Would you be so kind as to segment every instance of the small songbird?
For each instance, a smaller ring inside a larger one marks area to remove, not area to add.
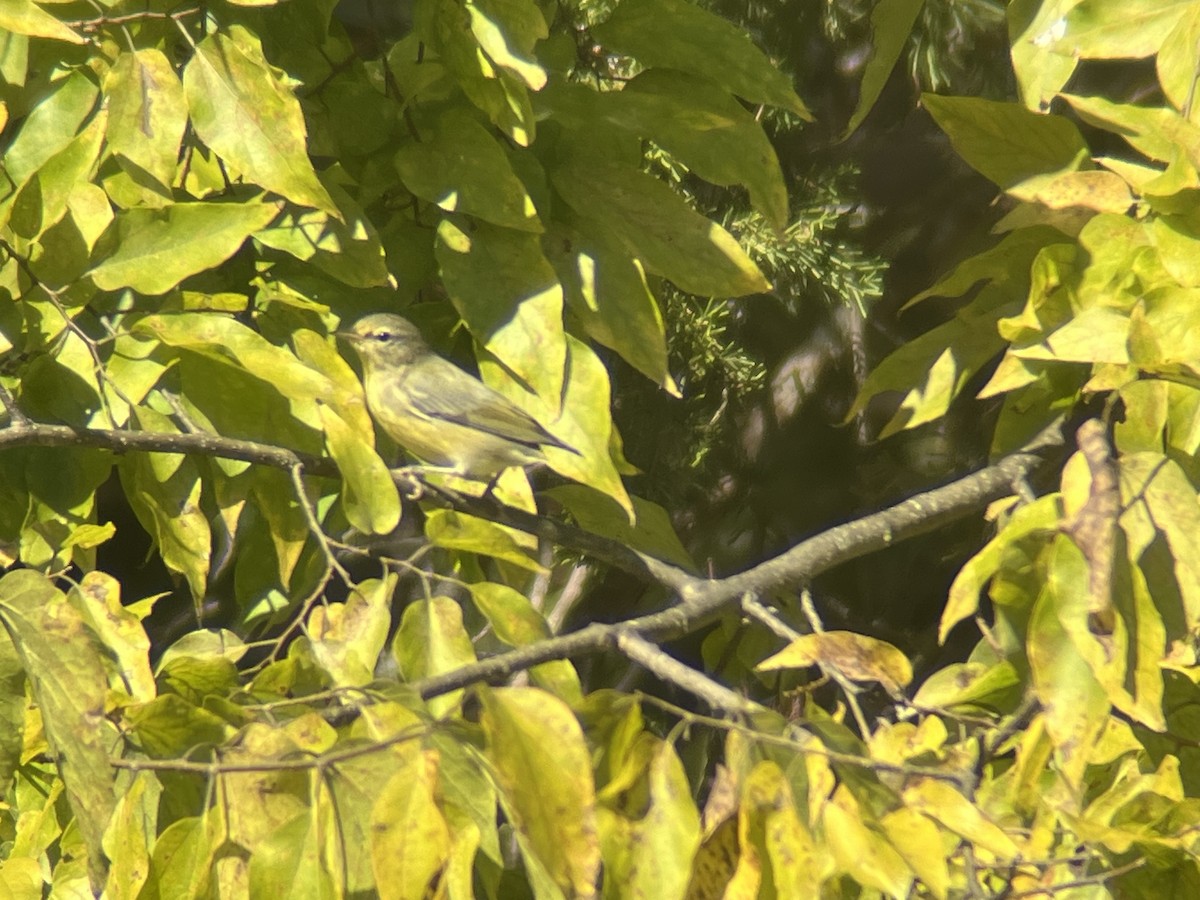
[[[395,314],[379,313],[361,318],[349,332],[337,332],[352,344],[363,363],[366,400],[371,415],[391,438],[424,462],[469,478],[494,481],[506,468],[545,462],[541,447],[552,446],[578,454],[576,450],[552,435],[530,416],[498,392],[434,352],[411,322]]]

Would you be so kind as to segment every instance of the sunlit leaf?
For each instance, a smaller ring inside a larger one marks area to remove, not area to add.
[[[530,851],[560,889],[574,897],[593,897],[599,872],[600,853],[591,762],[578,721],[567,706],[551,695],[533,688],[481,689],[479,695],[483,705],[481,721],[487,740],[486,755],[501,789],[502,801],[511,821],[527,840]]]
[[[129,287],[145,294],[162,294],[174,288],[185,278],[219,265],[235,254],[249,236],[276,217],[280,208],[275,204],[251,201],[244,203],[175,203],[163,210],[133,209],[120,212],[102,240],[111,239],[114,247],[90,272],[93,281],[105,291]]]
[[[216,32],[201,40],[184,70],[183,82],[193,125],[199,138],[251,182],[301,205],[314,207],[338,216],[338,210],[314,171],[305,146],[306,129],[301,108],[291,89],[266,60],[256,39],[248,32],[235,26],[230,35]]]

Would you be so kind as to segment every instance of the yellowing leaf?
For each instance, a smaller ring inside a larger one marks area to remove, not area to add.
[[[391,602],[395,578],[386,579],[369,579],[358,584],[345,603],[331,603],[315,607],[310,615],[305,630],[314,659],[328,672],[336,686],[360,687],[373,681],[378,659],[386,644],[391,620]]]
[[[933,819],[977,846],[986,849],[1001,860],[1013,859],[1020,854],[1020,848],[1006,833],[986,816],[979,808],[948,783],[933,779],[920,779],[907,785],[902,794],[904,801],[908,807]]]
[[[44,575],[30,570],[15,570],[0,578],[0,620],[24,667],[49,740],[55,753],[70,803],[87,846],[90,878],[95,891],[103,885],[103,833],[116,805],[113,770],[108,761],[117,733],[105,717],[107,677],[98,645],[78,612]]]
[[[507,585],[491,582],[482,582],[471,585],[472,598],[479,611],[488,619],[500,640],[513,647],[520,647],[549,637],[551,633],[545,619],[533,606],[527,597]],[[582,700],[582,692],[577,674],[569,660],[555,660],[533,667],[529,673],[535,685],[554,694],[572,706],[578,705]]]
[[[690,879],[693,857],[700,843],[700,820],[684,769],[671,744],[655,740],[648,766],[642,775],[646,797],[644,807],[629,811],[601,807],[599,822],[606,878],[612,878],[621,885],[621,896],[642,900],[681,897]]]
[[[1190,0],[1122,0],[1118,4],[1107,0],[1084,0],[1067,13],[1061,36],[1051,45],[1053,51],[1065,56],[1088,59],[1125,59],[1146,57],[1156,53],[1176,24],[1192,4]]]
[[[910,808],[901,808],[883,815],[879,821],[892,845],[935,897],[944,900],[948,895],[951,881],[947,856],[948,849],[940,831],[931,819]]]
[[[1009,22],[1010,54],[1021,98],[1027,108],[1040,112],[1047,109],[1053,99],[1070,78],[1078,64],[1078,59],[1071,56],[1055,53],[1052,45],[1065,29],[1065,14],[1081,0],[1018,0],[1009,6],[1008,14]]]
[[[436,756],[423,754],[414,745],[405,745],[401,764],[382,788],[371,815],[371,856],[378,895],[383,900],[421,900],[432,895],[432,884],[439,871],[447,865],[451,847],[451,835],[446,821],[435,800],[436,778]]]
[[[830,631],[801,636],[782,650],[760,663],[756,668],[761,671],[800,668],[816,665],[828,665],[848,678],[858,681],[878,681],[891,692],[905,686],[912,680],[912,668],[906,656],[895,646],[871,637],[847,631]]]
[[[0,0],[0,29],[16,34],[57,40],[75,44],[84,44],[87,40],[75,32],[65,24],[30,0]]]
[[[265,59],[255,38],[235,26],[231,35],[216,32],[201,40],[184,70],[183,81],[192,123],[199,138],[249,181],[301,205],[318,208],[336,216],[339,210],[317,177],[307,154],[305,124],[300,105],[289,87]]]
[[[175,179],[179,150],[187,122],[187,104],[182,85],[172,65],[160,50],[151,48],[120,53],[105,79],[105,91],[108,98],[109,112],[106,136],[113,152],[157,181],[164,191],[169,191]]]
[[[482,554],[506,561],[532,571],[544,571],[544,567],[529,555],[516,538],[520,533],[489,521],[452,510],[431,510],[426,516],[425,533],[430,542],[444,548]]]
[[[462,610],[456,602],[445,596],[436,596],[430,599],[415,601],[405,608],[400,625],[392,642],[392,654],[405,681],[414,681],[426,677],[446,673],[476,661],[475,651],[469,636],[463,627]],[[460,691],[431,699],[429,706],[437,714],[441,714],[457,706],[461,693]]]
[[[149,661],[150,641],[140,621],[121,604],[120,583],[104,572],[94,571],[85,574],[71,595],[91,629],[117,661],[121,678],[134,701],[148,701],[158,693]]]
[[[546,447],[544,452],[550,467],[565,477],[589,486],[615,501],[632,521],[634,508],[618,472],[612,453],[613,427],[610,408],[611,394],[608,372],[591,348],[571,336],[567,336],[567,381],[561,398],[561,412],[556,418],[552,407],[525,391],[495,365],[486,361],[480,367],[487,383],[533,414],[538,421],[546,423],[553,433],[579,453],[574,453],[560,448]]]
[[[531,853],[561,890],[576,898],[594,898],[601,865],[591,759],[580,726],[570,709],[554,696],[533,688],[479,689],[483,709],[480,720],[487,740],[486,755],[501,789],[502,802],[511,822],[524,835]]]
[[[908,895],[912,882],[912,872],[895,848],[863,821],[861,809],[850,795],[846,787],[840,786],[830,802],[824,805],[822,812],[825,839],[831,851],[837,869],[864,885],[887,893],[894,897],[904,897]]]
[[[315,808],[302,813],[267,836],[255,849],[249,860],[248,884],[250,900],[265,900],[281,896],[296,897],[331,898],[341,896],[340,873],[335,867],[330,839],[335,832],[334,811],[330,806],[328,793],[318,793]]]

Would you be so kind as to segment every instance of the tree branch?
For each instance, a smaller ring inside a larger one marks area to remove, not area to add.
[[[924,492],[880,512],[831,528],[744,572],[720,579],[705,579],[612,540],[542,516],[507,507],[492,498],[473,498],[437,491],[427,497],[434,502],[534,534],[661,585],[679,599],[664,610],[610,625],[593,624],[572,633],[534,643],[414,684],[424,697],[436,696],[482,681],[496,681],[546,661],[600,652],[634,636],[656,643],[674,639],[702,628],[745,596],[804,584],[829,569],[965,517],[990,502],[1013,493],[1045,459],[1034,451],[1062,441],[1048,429],[1025,449],[940,488]],[[15,420],[0,430],[0,449],[12,446],[87,446],[119,452],[131,451],[200,454],[240,460],[296,472],[298,467],[308,474],[337,477],[339,471],[332,460],[269,445],[207,434],[184,434],[105,429],[84,429]]]
[[[612,646],[623,635],[635,635],[655,643],[675,639],[704,627],[748,593],[759,594],[782,587],[800,585],[838,565],[967,516],[992,501],[1011,494],[1016,484],[1045,462],[1037,453],[1022,450],[942,487],[918,495],[885,510],[830,529],[745,572],[721,579],[705,580],[655,560],[657,568],[668,576],[660,581],[680,598],[667,609],[611,625],[593,624],[571,633],[541,641],[412,684],[425,699],[481,682],[493,682],[546,661],[600,652]],[[497,517],[497,521],[527,530],[549,520],[505,508],[507,518]],[[544,532],[540,528],[534,533],[563,533],[552,527]],[[1031,446],[1047,446],[1049,440]]]

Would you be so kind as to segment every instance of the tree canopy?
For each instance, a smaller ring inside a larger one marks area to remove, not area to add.
[[[684,0],[422,0],[387,10],[353,0],[218,0],[202,2],[0,2],[0,402],[0,785],[0,882],[9,896],[511,898],[1194,897],[1200,887],[1200,765],[1191,708],[1200,701],[1200,120],[1200,2],[1151,0],[926,0],[733,6]],[[579,451],[547,448],[548,473],[509,469],[495,486],[411,468],[369,415],[353,358],[334,333],[373,312],[402,312],[433,344]],[[967,236],[917,289],[905,290],[897,251],[913,222],[951,215],[931,199],[872,244],[851,220],[871,216],[868,180],[838,155],[895,139],[902,119],[947,155],[938,178],[982,192]],[[789,463],[797,411],[817,396],[841,448],[950,446],[946,466],[892,465],[903,483],[830,509],[833,470]],[[822,579],[919,539],[954,570],[930,617],[892,634],[871,610],[912,606],[922,574],[877,578],[848,604]],[[808,329],[821,354],[756,354],[750,324],[756,304]],[[798,506],[766,524],[750,497]],[[775,468],[734,467],[770,442]]]

